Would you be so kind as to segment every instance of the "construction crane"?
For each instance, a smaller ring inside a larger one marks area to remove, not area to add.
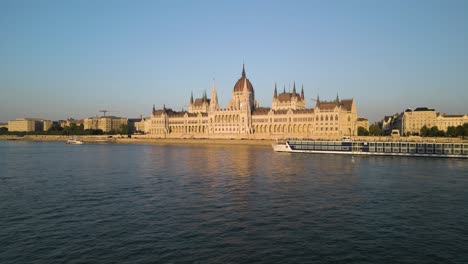
[[[100,110],[98,111],[103,113],[103,117],[104,115],[105,117],[107,112],[112,112],[108,110]]]

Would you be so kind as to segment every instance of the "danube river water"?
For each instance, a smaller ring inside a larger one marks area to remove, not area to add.
[[[358,157],[326,155],[274,153],[270,147],[234,145],[82,145],[72,146],[59,142],[30,142],[0,141],[0,263],[306,263],[468,263],[468,160],[391,157]]]

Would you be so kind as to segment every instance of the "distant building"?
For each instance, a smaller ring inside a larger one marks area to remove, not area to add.
[[[413,110],[408,109],[403,112],[402,121],[402,127],[398,129],[402,135],[409,134],[418,134],[423,126],[431,127],[436,126],[436,113],[434,109],[430,109],[426,107],[419,107]]]
[[[60,120],[58,121],[60,126],[62,127],[66,127],[66,126],[70,127],[72,123],[73,124],[74,124],[78,126],[82,124],[83,124],[83,120],[78,120],[71,118],[66,119],[68,120]]]
[[[143,118],[141,117],[139,118],[129,118],[128,121],[128,125],[129,133],[133,133],[137,132],[139,127],[138,127],[141,122]]]
[[[9,132],[25,132],[42,131],[43,129],[43,120],[41,119],[27,118],[16,118],[18,119],[8,121],[8,128]]]
[[[438,114],[436,119],[436,123],[439,130],[442,130],[447,131],[448,127],[453,127],[462,126],[467,123],[468,123],[468,114],[460,115],[454,115]]]
[[[43,120],[43,131],[48,131],[52,126],[53,122],[50,120]]]
[[[134,125],[134,133],[146,133],[150,131],[151,122],[149,117],[144,117],[146,118],[140,118],[142,119],[138,122],[135,122]]]
[[[150,134],[155,137],[190,138],[245,138],[268,139],[296,137],[307,138],[338,138],[342,136],[357,134],[357,111],[354,99],[339,100],[338,95],[335,100],[329,101],[320,100],[317,95],[315,108],[307,109],[303,87],[299,95],[294,84],[292,93],[287,93],[283,88],[283,93],[278,94],[275,86],[272,102],[272,108],[260,107],[255,98],[255,91],[243,68],[241,76],[236,83],[232,91],[232,95],[227,108],[220,108],[214,81],[212,86],[210,99],[205,92],[202,97],[194,100],[193,93],[190,98],[188,111],[178,112],[164,106],[163,109],[156,110],[153,105],[152,116],[144,121],[145,125],[135,123],[135,126],[144,127],[146,133]]]
[[[83,121],[84,129],[99,129],[105,132],[115,131],[120,129],[122,125],[128,125],[128,119],[119,117],[111,116],[104,116],[100,117],[95,117],[85,118]]]
[[[360,127],[366,128],[364,129],[369,130],[369,123],[368,119],[364,118],[357,118],[356,122],[356,126],[359,128]]]
[[[415,109],[407,109],[403,112],[392,116],[386,116],[383,121],[383,127],[384,133],[395,129],[399,130],[401,135],[410,135],[419,134],[422,128],[425,126],[429,128],[436,126],[438,129],[446,132],[449,126],[456,127],[468,123],[468,114],[460,115],[449,115],[437,113],[434,109],[430,109],[426,107],[419,107]]]
[[[8,123],[1,123],[0,125],[0,129],[4,128],[8,129]]]

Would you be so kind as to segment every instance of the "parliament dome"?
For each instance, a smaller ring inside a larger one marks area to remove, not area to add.
[[[253,87],[250,81],[246,78],[245,69],[243,65],[242,76],[236,83],[233,89],[234,92],[242,92],[244,91],[244,87],[245,83],[247,85],[247,89],[249,92],[253,92]]]

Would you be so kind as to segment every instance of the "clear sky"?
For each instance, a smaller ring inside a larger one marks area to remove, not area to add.
[[[321,99],[355,98],[359,116],[366,117],[372,122],[410,107],[427,106],[446,113],[468,113],[468,1],[363,1],[160,1],[74,0],[66,1],[2,0],[0,4],[0,122],[21,117],[33,117],[50,119],[83,118],[99,115],[100,109],[113,110],[109,114],[126,117],[149,116],[153,105],[160,109],[164,105],[176,110],[187,109],[191,91],[199,98],[205,90],[210,94],[211,80],[215,78],[221,107],[227,107],[234,84],[241,75],[242,63],[245,62],[247,76],[253,84],[260,106],[270,107],[275,81],[281,91],[284,84],[288,91],[294,82],[299,86],[303,84],[308,108],[316,104],[311,100],[319,94]]]

